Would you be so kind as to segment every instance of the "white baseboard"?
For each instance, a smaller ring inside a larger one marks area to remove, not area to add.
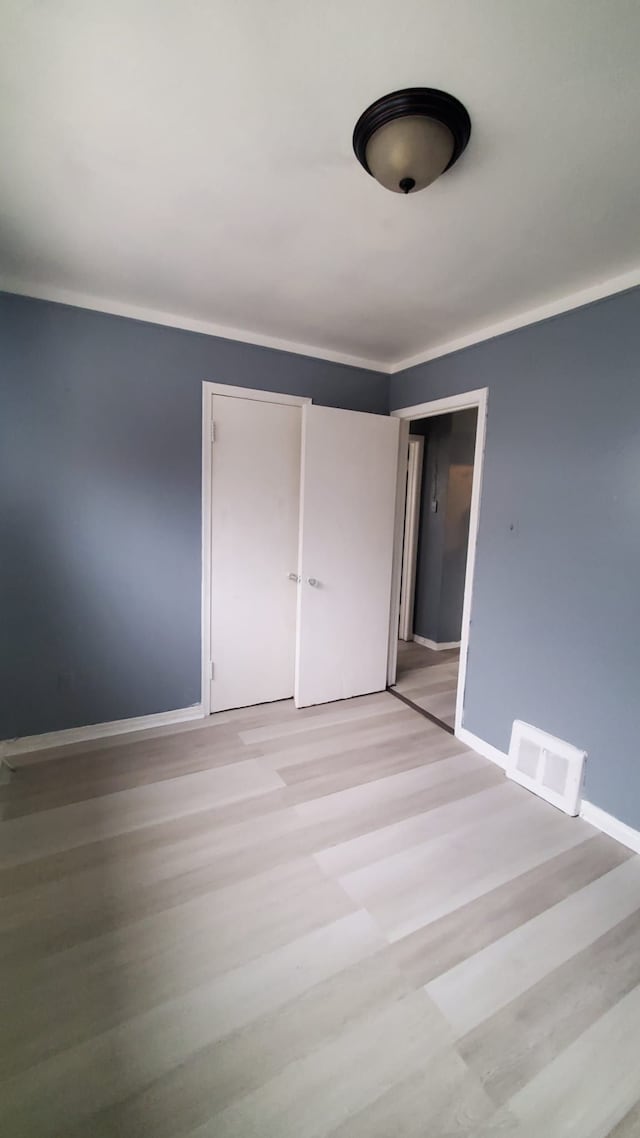
[[[0,759],[5,756],[17,756],[70,744],[94,740],[141,730],[151,729],[204,717],[201,703],[189,707],[161,713],[104,723],[88,725],[39,735],[21,737],[0,741]]]
[[[503,769],[506,768],[507,760],[508,756],[492,745],[478,737],[465,728],[461,726],[455,732],[457,738],[462,742],[484,757],[495,763]]]
[[[412,640],[421,645],[436,651],[458,648],[460,647],[460,641],[454,642],[434,642],[434,641],[413,633]]]
[[[580,806],[579,816],[602,832],[610,836],[636,853],[640,853],[640,830],[635,829],[588,801],[584,799]],[[463,727],[456,729],[456,736],[460,741],[474,750],[479,754],[505,769],[508,756],[487,742],[486,742]]]
[[[631,827],[588,801],[583,799],[580,809],[580,817],[600,830],[615,839],[635,852],[640,854],[640,831]]]

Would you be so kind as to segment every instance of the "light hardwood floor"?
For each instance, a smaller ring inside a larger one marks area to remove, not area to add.
[[[640,859],[578,819],[570,819],[505,779],[500,770],[386,693],[299,712],[289,703],[219,715],[203,722],[27,757],[10,783],[0,788],[2,1040],[0,1054],[0,1131],[8,1138],[339,1138],[489,1138],[628,1138],[640,1134]]]
[[[395,688],[413,702],[452,728],[455,724],[455,716],[459,658],[459,649],[433,650],[414,642],[398,641],[398,664]]]

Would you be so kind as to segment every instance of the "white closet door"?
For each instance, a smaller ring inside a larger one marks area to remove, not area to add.
[[[301,707],[381,690],[386,687],[399,428],[398,419],[308,405],[303,408],[302,482],[300,556],[295,701]]]
[[[211,524],[211,657],[214,671],[211,681],[211,711],[218,711],[292,697],[294,685],[297,586],[288,576],[297,572],[299,525],[301,433],[301,407],[216,395],[212,396],[215,437],[212,447]]]

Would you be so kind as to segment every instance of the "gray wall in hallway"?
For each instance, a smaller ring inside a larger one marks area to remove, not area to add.
[[[475,409],[455,413],[452,417],[452,431],[449,442],[448,467],[448,494],[440,607],[439,638],[440,642],[460,641],[461,633],[471,500],[471,484],[473,469],[477,415]]]
[[[635,289],[402,372],[391,379],[392,409],[487,386],[489,391],[486,446],[464,715],[466,728],[506,752],[513,719],[521,718],[589,751],[585,796],[629,825],[640,827],[640,759],[638,755],[638,699],[640,666],[640,290]]]
[[[448,439],[451,427],[451,415],[446,415],[411,424],[411,434],[422,434],[425,439],[420,504],[420,515],[416,564],[416,580],[413,629],[415,634],[439,642],[439,621],[442,586],[442,571],[444,555],[445,533]],[[437,484],[438,510],[434,513],[431,507],[435,484]]]
[[[389,377],[370,371],[181,330],[0,293],[0,505],[2,524],[0,571],[0,739],[171,710],[200,701],[201,480],[201,382],[207,380],[309,396],[321,404],[387,414]]]
[[[414,632],[438,643],[450,643],[460,640],[468,538],[469,512],[477,414],[475,410],[466,410],[449,415],[437,416],[412,425],[412,433],[424,432],[425,443],[415,587]],[[431,505],[435,493],[438,510],[433,512]]]

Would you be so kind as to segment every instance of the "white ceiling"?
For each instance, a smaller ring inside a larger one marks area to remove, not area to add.
[[[388,366],[543,304],[634,269],[640,264],[639,186],[640,182],[640,4],[635,0],[111,0],[4,0],[0,18],[0,285],[35,295],[52,295],[112,310],[164,313],[172,322],[220,325],[259,340],[271,337]],[[449,90],[466,104],[474,124],[470,144],[454,169],[425,191],[405,198],[385,191],[359,167],[350,148],[354,121],[371,101],[389,91],[414,84]]]

